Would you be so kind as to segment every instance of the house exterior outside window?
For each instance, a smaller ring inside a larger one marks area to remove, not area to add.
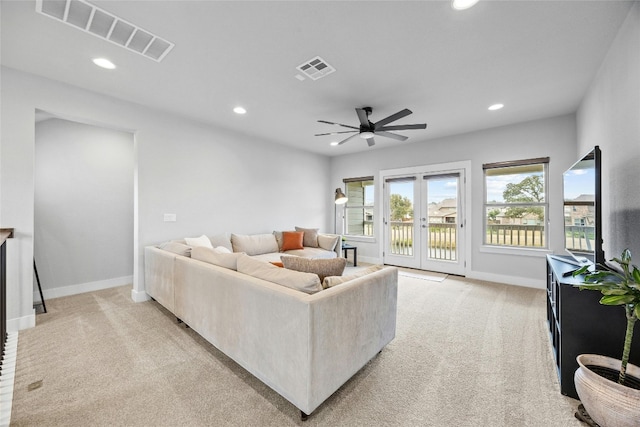
[[[484,220],[485,227],[484,244],[492,246],[533,248],[543,249],[548,247],[547,226],[548,210],[547,190],[549,157],[487,164],[483,164],[485,187]]]
[[[374,202],[374,197],[375,191],[373,176],[368,177],[352,178],[344,179],[345,187],[345,192],[348,198],[345,208],[345,234],[349,236],[370,237],[374,237],[374,213],[375,209]]]

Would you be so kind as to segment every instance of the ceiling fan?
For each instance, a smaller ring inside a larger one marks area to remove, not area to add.
[[[336,123],[323,120],[318,120],[318,122],[350,128],[356,130],[334,132],[318,134],[314,136],[321,136],[352,133],[357,133],[339,142],[338,145],[341,145],[357,136],[366,140],[370,147],[375,144],[374,136],[381,136],[401,141],[405,141],[408,137],[390,132],[388,131],[394,131],[416,129],[424,129],[428,126],[425,124],[414,124],[386,126],[387,124],[400,119],[412,113],[409,109],[404,109],[381,120],[375,123],[370,122],[368,116],[373,112],[371,107],[355,108],[360,123],[359,127]]]

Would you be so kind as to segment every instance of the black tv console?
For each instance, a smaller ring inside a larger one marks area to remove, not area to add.
[[[577,365],[576,357],[580,354],[598,354],[620,359],[622,354],[626,324],[625,309],[620,306],[605,306],[600,304],[601,292],[589,290],[581,291],[572,285],[582,283],[582,278],[565,274],[576,269],[575,261],[570,256],[547,255],[547,317],[551,341],[562,394],[578,399],[573,378]],[[630,362],[640,367],[640,330],[637,326],[634,334],[639,336],[634,340],[631,351]]]

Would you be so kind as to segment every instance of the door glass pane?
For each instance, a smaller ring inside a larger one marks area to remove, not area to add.
[[[457,235],[458,195],[459,175],[454,175],[425,177],[427,185],[428,218],[427,255],[429,259],[438,260],[448,260],[453,261],[457,260]]]
[[[396,181],[388,182],[389,188],[389,242],[390,246],[389,251],[394,255],[402,255],[413,256],[414,228],[414,181]]]

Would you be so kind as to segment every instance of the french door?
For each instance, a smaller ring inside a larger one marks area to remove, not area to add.
[[[426,170],[422,172],[384,177],[384,213],[383,217],[384,239],[384,249],[383,253],[384,263],[398,266],[463,275],[465,267],[464,252],[465,236],[464,207],[465,169],[455,169],[453,170]]]

